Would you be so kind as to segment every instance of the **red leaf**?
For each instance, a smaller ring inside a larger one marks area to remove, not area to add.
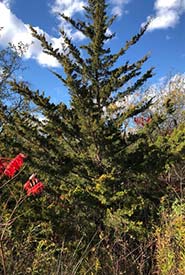
[[[24,158],[25,158],[27,157],[23,154],[21,153],[19,154],[15,157],[15,158],[10,161],[10,163],[9,163],[4,171],[4,174],[10,178],[12,178],[19,169],[20,169],[23,164]]]
[[[36,176],[36,174],[32,174],[29,178],[29,179],[24,185],[24,189],[27,193],[28,196],[32,195],[36,195],[41,193],[43,191],[44,187],[43,183],[39,181],[39,180]]]
[[[27,194],[28,196],[33,195],[37,195],[41,193],[43,191],[44,187],[43,183],[42,182],[38,182],[37,184],[27,190]]]

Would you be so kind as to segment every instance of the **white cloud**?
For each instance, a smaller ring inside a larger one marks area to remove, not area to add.
[[[23,42],[23,43],[28,45],[28,48],[24,55],[24,57],[28,59],[31,58],[36,60],[40,64],[44,66],[54,67],[58,67],[59,65],[58,61],[53,57],[43,52],[39,41],[32,36],[29,26],[26,24],[12,13],[9,7],[11,0],[5,0],[0,2],[0,27],[4,27],[0,32],[0,46],[6,47],[9,42],[16,46],[19,42]],[[70,16],[77,11],[81,11],[83,2],[78,0],[74,1],[70,0],[64,1],[56,0],[55,5],[51,7],[53,12],[62,12],[66,11],[65,14]],[[48,41],[51,42],[54,48],[60,48],[63,41],[61,37],[58,38],[52,37],[45,33],[45,35]],[[76,40],[80,40],[84,39],[84,35],[78,31],[72,33],[72,29],[67,25],[64,26],[68,34]],[[38,27],[34,28],[40,33],[44,33],[44,31]],[[62,22],[59,23],[62,24]]]
[[[58,67],[59,65],[59,64],[56,59],[49,55],[41,51],[37,54],[37,57],[36,58],[39,63],[40,64],[44,66],[54,67]]]
[[[182,14],[185,13],[185,0],[156,0],[154,6],[156,13],[148,28],[149,32],[150,31],[157,29],[165,29],[171,27],[175,27],[175,26],[179,21]]]
[[[122,8],[119,6],[115,6],[114,8],[113,6],[112,13],[113,14],[119,16],[123,15],[122,14]]]
[[[39,41],[33,38],[33,37],[30,30],[28,25],[23,23],[22,21],[15,16],[5,4],[0,2],[0,27],[4,27],[3,28],[0,32],[0,44],[1,46],[6,47],[7,46],[9,42],[15,45],[16,46],[19,42],[23,42],[23,43],[28,45],[28,48],[25,54],[25,58],[32,58],[37,60],[41,65],[45,65],[53,67],[55,67],[59,65],[56,59],[42,52],[42,49]],[[55,39],[46,34],[47,38],[52,42],[53,42],[54,47],[60,39],[61,38]],[[43,33],[43,31],[38,27],[37,26],[36,30]]]
[[[175,7],[181,4],[182,1],[180,0],[167,0],[169,1],[163,0],[157,0],[155,3],[155,8],[158,9],[170,9]]]
[[[55,0],[54,4],[52,6],[52,12],[55,13],[64,13],[65,15],[70,17],[74,15],[75,13],[83,11],[83,7],[85,4],[85,2],[80,0]]]
[[[24,42],[26,39],[26,43],[32,42],[31,41],[31,37],[28,31],[28,29],[27,25],[26,25],[13,14],[11,12],[3,3],[0,3],[0,14],[1,12],[0,21],[0,27],[4,27],[3,28],[0,33],[0,44],[2,45],[4,44],[5,45],[9,42],[15,43],[16,45],[18,39],[23,36],[24,38]]]
[[[113,6],[112,10],[112,14],[119,16],[121,16],[123,13],[124,8],[123,10],[124,5],[128,4],[130,1],[131,0],[113,0],[111,1],[110,1]],[[127,13],[128,13],[128,11],[124,12]]]
[[[6,7],[10,8],[11,3],[12,5],[12,0],[1,0],[1,1]]]
[[[69,17],[73,17],[73,15],[77,13],[81,13],[83,10],[83,8],[86,4],[86,0],[85,1],[85,2],[81,0],[55,0],[53,4],[51,6],[50,4],[51,11],[52,13],[57,14],[57,16],[59,22],[58,27],[60,28],[64,28],[66,33],[70,37],[74,40],[83,40],[85,37],[82,32],[78,31],[73,31],[73,30],[70,24],[66,23],[61,16],[58,15],[59,14],[59,13],[64,14]]]

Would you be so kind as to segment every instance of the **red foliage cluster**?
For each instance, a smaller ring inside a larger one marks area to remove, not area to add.
[[[24,186],[24,190],[27,192],[27,196],[40,194],[43,191],[44,187],[43,183],[37,178],[35,174],[32,174],[29,179],[25,184]]]
[[[26,157],[24,154],[20,153],[13,159],[3,158],[1,156],[0,161],[0,175],[4,175],[3,174],[10,178],[12,178],[15,174],[22,166]],[[32,174],[29,178],[29,179],[24,185],[24,189],[27,193],[27,196],[40,194],[43,191],[44,187],[43,183],[37,178],[35,174]]]
[[[151,118],[150,117],[144,118],[146,117],[136,117],[135,116],[134,121],[137,125],[144,127],[142,126],[146,126],[144,125],[147,124],[151,122]]]
[[[19,172],[19,170],[23,164],[24,160],[27,157],[24,154],[20,153],[16,156],[16,157],[11,160],[6,167],[4,171],[4,175],[5,175],[10,178],[12,178],[15,174],[18,170]]]

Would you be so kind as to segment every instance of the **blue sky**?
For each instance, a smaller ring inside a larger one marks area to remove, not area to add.
[[[108,10],[109,14],[118,14],[118,18],[109,31],[116,32],[116,37],[108,45],[114,52],[124,45],[125,41],[136,34],[142,24],[146,21],[148,17],[152,16],[153,20],[148,30],[138,44],[133,47],[119,64],[123,61],[128,60],[133,61],[138,59],[148,52],[151,52],[151,56],[145,68],[149,68],[151,66],[155,66],[155,75],[150,82],[157,83],[161,78],[179,73],[184,73],[185,69],[184,65],[185,61],[185,0],[111,0]],[[57,61],[43,53],[39,43],[31,37],[28,25],[30,24],[40,32],[44,32],[55,47],[60,47],[61,39],[58,33],[58,29],[63,26],[75,42],[75,43],[80,44],[84,42],[84,38],[79,32],[75,32],[56,15],[57,12],[63,12],[68,15],[75,18],[83,17],[83,6],[87,0],[34,0],[30,1],[20,0],[0,0],[0,25],[3,29],[0,34],[0,47],[6,47],[8,42],[17,43],[21,41],[30,45],[24,59],[24,64],[27,68],[24,73],[24,80],[28,81],[33,89],[39,89],[52,97],[52,101],[57,102],[60,100],[67,102],[69,98],[67,91],[55,77],[50,73],[49,69],[55,69],[59,70]]]

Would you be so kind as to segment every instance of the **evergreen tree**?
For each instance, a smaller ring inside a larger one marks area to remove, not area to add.
[[[82,32],[86,38],[86,43],[78,48],[62,28],[60,32],[64,40],[61,49],[54,49],[44,36],[31,27],[33,35],[41,42],[44,52],[56,58],[63,68],[65,75],[53,72],[68,89],[71,97],[70,108],[63,103],[53,104],[45,96],[38,91],[33,91],[23,82],[12,81],[12,89],[26,99],[32,101],[39,109],[45,119],[41,121],[28,112],[15,113],[7,131],[16,134],[16,148],[22,148],[23,153],[28,154],[28,162],[31,168],[40,175],[47,186],[45,196],[34,202],[33,209],[35,208],[34,214],[30,219],[35,223],[40,219],[51,224],[54,240],[60,244],[65,239],[67,243],[68,249],[72,249],[82,236],[85,248],[89,242],[102,242],[100,261],[101,269],[99,274],[112,274],[110,266],[103,267],[103,263],[109,260],[109,248],[116,243],[112,253],[119,258],[123,252],[123,241],[124,243],[124,254],[133,249],[136,256],[140,253],[137,247],[137,242],[143,240],[150,231],[152,222],[157,218],[156,208],[163,193],[163,188],[157,184],[157,176],[164,168],[166,157],[165,152],[152,143],[150,132],[157,122],[157,120],[152,123],[150,127],[145,126],[141,132],[123,133],[123,125],[126,120],[133,118],[147,109],[152,100],[129,107],[123,104],[126,97],[136,92],[152,75],[153,67],[142,73],[142,66],[148,59],[148,54],[133,63],[127,61],[125,55],[128,49],[138,42],[147,29],[148,23],[116,53],[112,53],[105,43],[113,38],[114,34],[109,35],[108,30],[116,17],[109,18],[106,11],[107,5],[105,0],[89,0],[85,10],[85,21],[76,21],[61,13],[61,17],[78,31]],[[136,274],[138,266],[133,263],[133,258],[124,260],[120,266],[120,270],[128,273],[131,267],[133,271],[128,274]],[[123,64],[117,67],[118,60]],[[149,269],[147,261],[145,272]],[[91,239],[95,232],[95,238]],[[122,102],[121,106],[117,102]]]

